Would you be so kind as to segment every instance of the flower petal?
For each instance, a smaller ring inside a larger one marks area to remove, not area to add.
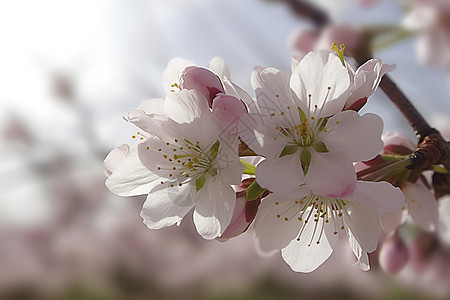
[[[168,188],[158,189],[152,190],[148,196],[144,204],[141,212],[141,216],[143,219],[145,224],[151,229],[158,229],[178,223],[178,224],[194,205],[193,199],[195,197],[193,188],[189,185],[184,185],[182,186],[176,186],[172,188]]]
[[[165,93],[169,93],[172,90],[177,91],[176,87],[172,86],[174,83],[179,84],[179,78],[181,74],[181,73],[186,67],[194,65],[192,62],[187,60],[180,57],[175,57],[170,60],[166,68],[163,72],[162,79]]]
[[[407,205],[409,213],[414,222],[418,225],[423,229],[427,231],[432,231],[436,230],[438,223],[438,203],[431,190],[426,187],[419,181],[416,183],[405,182],[402,187],[403,194],[405,195]]]
[[[372,252],[376,250],[378,239],[381,232],[381,226],[379,216],[374,208],[364,204],[351,202],[347,202],[347,209],[344,209],[344,225],[352,234],[364,252]]]
[[[303,105],[302,109],[308,103],[310,98],[309,111],[303,110],[307,113],[312,112],[318,119],[318,115],[324,117],[332,115],[342,110],[347,99],[351,82],[350,74],[347,69],[336,55],[329,51],[314,51],[308,53],[299,63],[291,76],[290,87],[297,97],[303,104],[299,103],[298,105]],[[318,113],[314,113],[316,104],[319,109]]]
[[[105,168],[105,175],[108,177],[113,173],[116,168],[128,154],[129,152],[129,145],[125,144],[123,144],[118,147],[114,149],[108,154],[103,163]]]
[[[357,181],[356,189],[352,195],[348,195],[345,199],[349,201],[361,203],[371,206],[375,209],[381,214],[396,212],[401,210],[404,203],[405,199],[400,189],[393,186],[387,182],[379,182]]]
[[[264,253],[270,253],[281,249],[287,246],[291,241],[295,239],[299,233],[302,224],[295,216],[297,212],[298,206],[295,202],[296,199],[291,197],[287,198],[275,193],[273,193],[263,199],[259,207],[254,223],[255,232],[259,248]],[[304,189],[298,191],[297,197],[300,198],[309,194],[309,190]],[[284,220],[287,216],[288,221]]]
[[[323,136],[322,140],[326,145],[329,151],[343,151],[353,161],[361,161],[368,160],[376,156],[383,148],[383,144],[381,137],[383,126],[383,121],[379,116],[369,113],[361,116],[354,111],[344,111],[335,115],[328,120],[326,127],[327,133]]]
[[[204,114],[211,113],[208,104],[207,100],[199,91],[193,90],[182,90],[179,92],[174,92],[170,93],[166,96],[165,103],[165,109],[166,113],[170,118],[179,123],[187,123],[191,122],[196,118],[203,116]]]
[[[146,194],[158,183],[159,176],[151,172],[143,165],[138,156],[137,147],[131,147],[128,154],[125,156],[115,168],[113,173],[108,178],[105,183],[110,191],[121,196],[132,196]]]
[[[238,125],[240,119],[243,114],[247,113],[247,109],[244,103],[239,99],[233,96],[228,95],[221,93],[216,96],[213,100],[213,107],[212,105],[213,112],[217,119],[223,122],[227,125],[232,125],[230,124]]]
[[[204,187],[199,191],[200,195],[195,205],[194,218],[194,222],[198,232],[204,239],[213,239],[220,236],[225,230],[230,223],[233,214],[236,201],[235,197],[235,193],[231,186],[224,184],[219,181],[211,182],[208,181]]]
[[[303,183],[303,173],[300,162],[299,156],[295,154],[291,155],[287,155],[275,160],[271,160],[267,159],[261,162],[257,165],[255,173],[257,182],[260,186],[273,192],[286,195],[301,184]]]
[[[266,69],[255,68],[252,74],[251,82],[256,94],[256,101],[260,114],[269,115],[273,113],[277,114],[286,111],[287,106],[297,107],[292,97],[291,91],[289,87],[289,75],[275,68],[264,68]]]
[[[309,222],[305,224],[300,240],[293,239],[288,246],[282,249],[282,257],[291,268],[293,271],[306,273],[314,271],[317,268],[330,257],[336,244],[338,239],[338,235],[333,234],[335,228],[329,223],[324,225],[324,232],[321,237],[319,237],[321,233],[320,229],[315,228],[321,226],[314,222]],[[315,242],[320,240],[320,243]]]
[[[161,98],[153,98],[143,102],[136,110],[141,110],[145,112],[147,114],[158,114],[162,115],[165,114],[165,100]]]
[[[208,101],[209,107],[211,107],[214,99],[217,94],[225,92],[221,81],[218,76],[211,71],[205,68],[193,66],[189,66],[183,70],[180,80],[180,85],[182,89],[186,89],[190,90],[194,89],[200,92]]]
[[[357,261],[355,264],[359,266],[361,270],[366,271],[370,269],[369,259],[366,251],[363,250],[360,245],[358,241],[350,230],[346,230],[350,246],[357,259]]]
[[[356,174],[354,170],[353,165],[346,155],[340,151],[332,151],[324,153],[320,153],[315,151],[310,151],[311,155],[311,162],[305,178],[305,182],[315,194],[322,195],[333,198],[341,198],[346,195],[352,193],[356,185]]]
[[[222,79],[224,77],[230,80],[231,80],[231,77],[230,72],[224,60],[220,57],[215,57],[211,59],[208,66],[209,69]]]

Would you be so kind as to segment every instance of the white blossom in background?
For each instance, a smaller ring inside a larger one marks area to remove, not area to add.
[[[404,201],[403,195],[400,190],[385,182],[368,182],[358,181],[355,191],[337,198],[313,194],[306,185],[295,189],[291,194],[284,196],[274,193],[266,197],[262,202],[255,220],[255,231],[259,247],[263,253],[269,253],[282,249],[282,255],[287,264],[296,272],[311,272],[321,265],[332,253],[340,234],[345,232],[361,269],[366,270],[370,268],[367,253],[373,252],[376,248],[381,229],[379,213],[393,212],[400,209]]]
[[[267,158],[256,167],[256,177],[259,184],[273,192],[287,194],[300,185],[306,183],[313,192],[333,197],[337,197],[352,192],[356,185],[356,177],[352,162],[373,158],[382,147],[381,134],[383,126],[381,118],[373,114],[360,115],[354,111],[342,111],[350,95],[353,78],[342,59],[329,51],[312,51],[299,62],[291,76],[273,68],[256,68],[252,75],[252,84],[256,92],[256,100],[249,104],[249,114],[243,115],[239,126],[242,140],[255,152]]]

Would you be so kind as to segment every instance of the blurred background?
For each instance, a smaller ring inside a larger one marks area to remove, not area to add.
[[[389,275],[378,267],[376,253],[371,256],[372,270],[365,272],[351,266],[353,258],[345,240],[328,261],[312,274],[293,273],[278,255],[263,258],[257,253],[251,232],[223,243],[204,240],[197,235],[190,218],[186,218],[181,226],[152,231],[147,229],[139,215],[145,197],[120,198],[109,192],[104,185],[103,160],[110,150],[123,143],[133,143],[131,136],[137,130],[121,118],[148,98],[163,97],[162,73],[171,57],[179,56],[205,66],[212,57],[221,56],[228,63],[233,81],[252,94],[250,75],[255,65],[272,66],[290,73],[291,41],[296,32],[308,29],[311,25],[294,14],[283,1],[246,0],[76,0],[18,0],[0,2],[0,298],[9,299],[341,299],[450,299],[450,263],[448,214],[450,207],[442,205],[443,217],[441,234],[425,236],[416,248],[418,255],[410,257],[413,261],[396,275]],[[336,24],[346,23],[356,29],[373,28],[409,29],[409,34],[383,39],[374,55],[398,66],[391,76],[430,123],[440,129],[450,138],[449,56],[450,50],[450,9],[446,10],[447,0],[410,1],[384,0],[376,1],[324,0],[314,2],[327,12]],[[378,90],[363,111],[379,113],[385,122],[385,130],[396,130],[414,138],[413,131],[384,94]],[[416,10],[425,12],[424,4],[439,7],[435,14],[420,16],[411,15]],[[426,50],[429,56],[443,61],[422,59]]]

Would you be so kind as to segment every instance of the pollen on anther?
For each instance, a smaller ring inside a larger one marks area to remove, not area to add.
[[[335,230],[334,235],[337,235],[339,233],[336,231]]]
[[[295,204],[299,204],[299,201],[297,200],[296,199]]]
[[[279,205],[279,202],[275,202],[275,205]]]
[[[316,118],[313,116],[312,115],[311,120],[314,120]]]
[[[159,183],[164,184],[164,182],[162,181]]]
[[[284,114],[284,112],[281,112],[282,117]]]
[[[173,140],[177,143],[179,141],[176,139]]]
[[[328,87],[328,90],[331,90],[331,87]]]
[[[290,107],[290,106],[288,106],[287,108],[289,111]]]
[[[151,149],[149,148],[151,147],[146,147],[147,150]]]
[[[286,221],[290,220],[286,217],[283,219]]]
[[[278,99],[279,95],[278,94],[275,95]]]
[[[174,174],[169,174],[169,177],[172,177],[173,175]]]
[[[161,147],[160,149],[159,147],[158,151],[162,151]]]
[[[297,238],[297,241],[300,241],[300,238]]]
[[[277,139],[275,136],[274,138],[275,142]]]
[[[174,148],[173,151],[176,152],[178,150]]]
[[[341,230],[344,230],[344,226],[341,226]]]
[[[182,183],[177,184],[180,186],[182,186]]]
[[[132,135],[133,140],[135,137],[135,135]]]
[[[301,221],[302,221],[302,217],[299,217],[298,220]]]
[[[161,167],[157,167],[158,170],[161,170]]]
[[[275,113],[271,113],[271,116],[275,116]]]
[[[166,145],[170,145],[170,143],[168,142],[166,142]]]
[[[277,218],[280,218],[282,216],[278,215],[277,214]]]
[[[173,167],[173,170],[176,170],[176,167]]]
[[[163,156],[166,160],[168,156],[164,154]]]
[[[174,185],[172,184],[169,186],[174,187]]]

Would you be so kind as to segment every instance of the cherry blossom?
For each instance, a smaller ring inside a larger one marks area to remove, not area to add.
[[[239,127],[242,139],[252,150],[266,158],[256,168],[256,177],[259,185],[274,192],[287,194],[301,184],[306,183],[314,192],[332,197],[337,197],[350,192],[356,187],[356,177],[352,162],[374,157],[382,147],[381,134],[383,126],[382,120],[375,114],[360,115],[354,111],[342,111],[350,93],[353,78],[338,56],[328,51],[313,51],[303,58],[290,76],[274,68],[256,68],[252,75],[252,84],[256,92],[256,101],[249,105],[249,113],[242,116]]]
[[[237,150],[237,137],[228,135],[225,131],[228,119],[223,119],[224,111],[229,114],[246,112],[242,102],[233,97],[221,99],[226,96],[219,94],[218,108],[213,104],[212,111],[209,107],[207,99],[198,90],[180,90],[182,91],[169,93],[165,100],[155,99],[146,102],[137,110],[131,112],[128,120],[141,128],[144,132],[138,132],[142,139],[137,148],[137,155],[133,152],[123,158],[133,160],[126,169],[129,173],[119,174],[120,169],[125,169],[122,162],[113,171],[108,180],[108,186],[114,193],[121,186],[128,187],[137,183],[129,178],[135,174],[134,170],[141,169],[150,174],[147,178],[147,190],[138,190],[149,194],[143,207],[141,215],[149,228],[156,229],[178,223],[194,207],[194,221],[198,231],[204,238],[212,239],[221,235],[229,223],[235,206],[235,193],[230,185],[240,183],[243,166],[239,161]],[[222,101],[230,102],[234,100],[238,102],[230,111],[225,110]],[[111,183],[111,178],[116,178],[116,182]],[[239,102],[242,106],[238,112]]]
[[[259,247],[263,253],[269,253],[282,249],[283,258],[295,272],[311,272],[321,265],[332,253],[340,234],[345,232],[361,269],[366,270],[370,269],[367,253],[376,250],[378,238],[381,231],[381,226],[378,213],[392,212],[401,209],[404,199],[400,190],[385,182],[368,182],[358,181],[354,191],[338,198],[331,197],[315,194],[306,186],[299,187],[289,194],[284,196],[274,193],[263,199],[255,220],[255,231]]]

